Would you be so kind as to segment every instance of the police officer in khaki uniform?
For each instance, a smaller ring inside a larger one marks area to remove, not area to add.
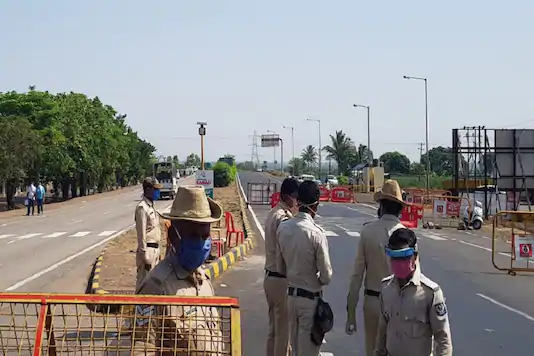
[[[298,187],[298,195],[299,213],[291,219],[280,223],[277,233],[281,254],[277,264],[279,272],[287,275],[288,285],[288,308],[290,332],[290,343],[293,356],[318,356],[320,352],[320,346],[312,342],[311,334],[318,300],[322,295],[322,288],[330,283],[332,276],[332,270],[327,239],[324,230],[313,221],[319,204],[320,191],[317,183],[310,181],[305,181]]]
[[[386,251],[389,258],[393,274],[382,281],[382,288],[380,298],[381,309],[376,347],[376,356],[431,356],[452,356],[453,350],[448,314],[443,293],[439,285],[423,275],[418,267],[417,260],[418,251],[416,245],[417,239],[415,234],[412,230],[401,228],[392,233]],[[434,354],[432,351],[433,339],[435,347]]]
[[[160,258],[160,252],[159,248],[161,239],[161,232],[158,214],[154,207],[154,202],[159,196],[159,190],[161,186],[155,177],[147,177],[143,183],[143,196],[141,201],[137,206],[135,212],[135,218],[138,246],[136,256],[137,275],[136,282],[136,286],[138,286],[151,269],[155,267]]]
[[[195,186],[180,186],[170,212],[161,216],[170,220],[169,238],[172,244],[171,251],[146,277],[137,290],[137,294],[192,296],[214,296],[214,291],[211,283],[201,267],[211,252],[210,224],[222,219],[222,207],[206,196],[204,188]],[[148,342],[140,341],[135,343],[136,355],[144,355],[144,349],[153,350],[174,355],[220,355],[230,350],[223,350],[222,335],[218,320],[219,316],[216,308],[185,306],[181,307],[171,306],[152,308],[148,306],[139,308],[138,314],[146,315],[153,313],[166,316],[166,321],[162,324],[161,320],[153,317]],[[147,318],[138,318],[140,323],[148,322]],[[161,333],[165,327],[166,329],[164,338]],[[165,350],[161,350],[161,341]]]
[[[346,333],[350,335],[357,331],[356,316],[356,309],[359,299],[359,293],[365,274],[363,313],[364,319],[366,352],[367,356],[373,356],[380,311],[379,299],[382,279],[390,275],[390,270],[388,260],[385,254],[385,247],[388,242],[390,234],[397,229],[405,227],[400,223],[399,217],[404,204],[400,187],[396,180],[387,180],[383,185],[382,190],[375,193],[374,198],[379,204],[379,220],[373,221],[365,225],[361,233],[358,249],[350,282],[350,287],[347,299],[347,312]]]
[[[279,271],[277,265],[277,259],[280,254],[280,250],[277,238],[277,230],[281,222],[291,218],[294,214],[298,212],[297,199],[299,181],[293,178],[286,178],[283,182],[281,188],[281,198],[279,203],[269,211],[265,223],[265,268],[264,289],[268,306],[269,328],[267,343],[267,351],[266,356],[286,356],[288,352],[289,329],[287,309],[287,280],[285,274]]]

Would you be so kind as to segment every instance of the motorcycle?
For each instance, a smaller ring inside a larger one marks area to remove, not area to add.
[[[475,206],[472,211],[468,205],[465,209],[462,216],[462,220],[464,225],[464,228],[478,230],[482,228],[483,222],[483,210],[481,202],[476,201]]]

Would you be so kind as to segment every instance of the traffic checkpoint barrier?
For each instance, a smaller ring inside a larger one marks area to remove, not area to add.
[[[347,188],[343,187],[336,187],[329,190],[329,189],[324,186],[320,186],[320,196],[319,201],[328,202],[352,203],[356,202],[354,198],[354,194]],[[270,202],[271,208],[275,207],[279,203],[280,199],[280,192],[274,192],[270,198]]]
[[[492,236],[492,245],[491,252],[493,265],[497,270],[504,271],[511,275],[515,275],[519,272],[534,272],[534,212],[526,211],[500,211],[493,217]],[[509,259],[504,264],[502,257]],[[498,259],[497,260],[497,256],[502,256]]]
[[[329,201],[330,199],[330,190],[324,186],[321,186],[319,187],[320,191],[320,196],[319,201]]]
[[[450,191],[436,189],[427,191],[426,189],[414,188],[407,188],[403,190],[406,192],[406,202],[419,205],[432,206],[432,197],[441,196],[449,196],[451,195]]]
[[[210,354],[240,356],[242,351],[241,342],[240,312],[238,299],[233,297],[142,296],[138,295],[91,295],[24,293],[0,293],[0,355],[39,356],[76,355],[109,355],[160,354],[171,355]],[[119,312],[98,314],[87,310],[83,305],[94,305],[103,308],[112,304]],[[164,341],[155,345],[146,343],[147,335],[154,334],[164,337]],[[193,325],[202,325],[205,334],[199,334],[195,331],[190,331]],[[169,325],[176,325],[182,327],[169,329]]]
[[[431,228],[435,227],[440,228],[446,227],[451,228],[458,228],[462,223],[462,213],[466,206],[471,206],[470,202],[467,198],[463,197],[447,195],[440,196],[432,196],[424,198],[432,204],[424,206],[422,221],[423,219],[423,228]]]
[[[401,214],[400,221],[406,228],[414,229],[418,227],[419,223],[423,217],[424,206],[420,205],[412,204],[408,204],[403,207]]]
[[[232,266],[241,260],[256,246],[256,236],[248,217],[246,197],[243,196],[243,188],[237,175],[237,186],[240,207],[244,229],[245,238],[243,243],[232,248],[222,256],[214,261],[204,266],[204,271],[209,278],[213,279],[217,278]],[[101,270],[106,246],[97,258],[90,273],[88,284],[86,290],[86,294],[94,294],[98,295],[117,294],[117,291],[107,291],[101,286],[100,279]],[[96,312],[113,312],[117,309],[113,306],[98,304],[87,305],[87,307]]]

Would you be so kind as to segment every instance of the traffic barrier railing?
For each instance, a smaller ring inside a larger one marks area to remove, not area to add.
[[[401,214],[400,220],[403,225],[408,228],[413,229],[418,227],[420,221],[423,217],[424,206],[420,205],[412,204],[408,204],[403,207]]]
[[[440,196],[434,196],[428,197],[432,204],[428,206],[423,205],[424,208],[423,213],[423,227],[432,227],[427,223],[432,223],[432,225],[439,227],[444,227],[457,228],[461,225],[462,213],[466,206],[471,206],[469,201],[466,197],[462,197],[447,195]]]
[[[330,199],[331,191],[327,188],[323,186],[322,186],[318,189],[320,189],[320,196],[319,200],[322,201],[329,201]]]
[[[239,305],[237,298],[221,297],[145,296],[137,295],[77,295],[55,294],[0,293],[0,355],[46,356],[69,355],[162,355],[241,355],[241,338]],[[118,312],[112,313],[97,313],[89,311],[84,305],[94,305],[117,306]]]
[[[450,196],[452,192],[445,190],[436,189],[432,190],[428,190],[419,188],[407,188],[403,190],[406,192],[406,202],[414,204],[422,205],[431,207],[433,203],[433,197],[440,196]]]
[[[534,272],[534,258],[533,254],[534,242],[534,212],[524,211],[500,211],[493,217],[492,240],[492,264],[497,270],[509,272],[508,274],[515,275],[519,272]],[[502,257],[506,258],[508,262],[504,263]],[[495,257],[502,256],[498,259]]]
[[[270,198],[270,202],[271,208],[273,208],[279,203],[280,199],[280,192],[276,192],[272,194]]]
[[[349,203],[354,202],[353,195],[351,191],[349,189],[341,187],[336,187],[330,190],[330,201],[332,202]]]

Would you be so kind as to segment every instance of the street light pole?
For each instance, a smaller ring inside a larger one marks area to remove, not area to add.
[[[197,125],[199,125],[199,129],[198,131],[201,138],[201,170],[204,170],[205,166],[204,161],[204,137],[206,133],[206,129],[207,123],[205,122],[197,122]]]
[[[286,129],[291,129],[291,134],[292,152],[292,162],[293,160],[292,169],[292,176],[294,176],[295,172],[295,155],[294,136],[294,127],[290,126],[285,126],[284,124],[283,128]]]
[[[425,104],[425,117],[426,151],[426,188],[428,193],[429,188],[430,184],[429,179],[430,169],[429,146],[429,129],[428,106],[428,101],[427,78],[423,77],[404,76],[403,79],[412,79],[417,80],[424,81]]]
[[[319,147],[318,151],[319,157],[319,174],[318,172],[319,177],[317,178],[321,179],[322,163],[321,153],[322,153],[321,133],[321,120],[317,119],[307,118],[307,121],[313,121],[318,123],[319,131]]]
[[[370,167],[372,163],[371,153],[371,149],[370,142],[371,142],[370,135],[370,106],[366,105],[353,104],[354,107],[366,108],[367,112],[367,151],[368,149],[367,156],[367,160]]]

